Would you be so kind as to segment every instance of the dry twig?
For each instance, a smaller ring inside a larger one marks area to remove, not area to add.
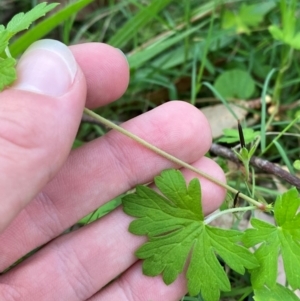
[[[250,161],[250,163],[252,166],[257,168],[267,173],[272,174],[281,179],[291,184],[297,188],[300,189],[300,179],[297,177],[284,170],[278,166],[273,163],[272,163],[267,160],[263,159],[253,156]],[[227,159],[238,164],[242,164],[232,150],[223,146],[213,143],[210,149],[210,151],[214,154]]]

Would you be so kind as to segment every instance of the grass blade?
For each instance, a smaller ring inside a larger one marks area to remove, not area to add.
[[[191,35],[193,33],[198,30],[199,30],[199,25],[198,27],[192,28],[174,36],[175,37],[168,38],[164,41],[153,46],[150,45],[148,48],[134,54],[128,58],[129,64],[131,69],[136,69],[155,56],[159,54],[168,48],[181,41],[187,36]]]
[[[294,169],[289,159],[286,154],[286,150],[284,150],[280,143],[276,141],[273,142],[282,158],[285,164],[289,170],[290,173],[293,174],[294,174]]]
[[[262,103],[261,110],[261,127],[260,131],[261,135],[260,143],[261,147],[261,153],[263,153],[265,149],[266,145],[266,102],[265,100],[267,92],[267,89],[269,85],[270,80],[272,76],[276,71],[276,69],[272,69],[269,73],[264,83],[263,89],[261,97],[261,105]]]
[[[203,86],[204,85],[207,87],[212,91],[216,98],[218,98],[223,104],[236,120],[238,120],[238,118],[236,114],[232,109],[226,99],[214,88],[211,84],[207,82],[203,82]]]
[[[135,16],[125,23],[122,27],[108,42],[112,46],[120,48],[122,47],[136,34],[137,28],[141,28],[149,22],[153,20],[153,18],[157,18],[158,13],[173,0],[153,0],[148,6],[138,12]]]

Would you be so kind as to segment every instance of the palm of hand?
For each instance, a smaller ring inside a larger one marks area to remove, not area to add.
[[[19,258],[39,246],[48,243],[34,255],[0,277],[0,300],[7,300],[154,300],[178,300],[186,291],[184,276],[180,278],[173,284],[167,287],[159,277],[151,278],[142,275],[140,264],[134,256],[134,252],[145,238],[132,236],[127,230],[131,219],[119,209],[99,220],[74,232],[57,236],[84,216],[109,200],[139,184],[148,182],[163,169],[174,167],[171,163],[116,132],[112,132],[68,154],[80,121],[83,106],[93,108],[104,105],[120,97],[127,87],[129,75],[126,59],[115,48],[102,44],[87,44],[70,47],[79,66],[74,82],[67,93],[58,98],[47,96],[18,89],[9,89],[1,93],[0,119],[5,130],[0,132],[1,145],[0,164],[5,176],[0,178],[0,200],[2,208],[0,212],[0,255],[0,270],[4,270]],[[217,178],[223,179],[223,173],[215,163],[203,156],[208,149],[211,141],[209,126],[200,111],[183,102],[170,102],[123,124],[127,129],[164,150],[204,170],[208,170]],[[224,190],[201,178],[206,214],[215,209],[224,197]],[[188,180],[196,176],[187,171],[183,171]],[[5,132],[10,133],[9,139]]]

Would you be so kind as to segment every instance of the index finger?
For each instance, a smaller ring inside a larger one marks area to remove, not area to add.
[[[121,97],[127,88],[129,80],[129,67],[125,55],[118,49],[103,43],[87,43],[71,46],[70,49],[84,74],[87,82],[87,95],[86,106],[90,108],[94,108],[105,105]]]

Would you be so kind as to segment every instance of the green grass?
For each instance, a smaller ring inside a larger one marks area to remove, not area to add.
[[[300,33],[300,21],[290,25],[287,15],[299,10],[300,5],[292,0],[291,12],[280,1],[230,0],[201,1],[147,0],[99,1],[88,5],[92,0],[79,0],[66,6],[60,5],[56,11],[48,16],[14,41],[11,48],[12,54],[17,55],[23,52],[32,42],[45,36],[57,39],[71,45],[80,42],[105,42],[119,48],[126,53],[130,65],[131,79],[127,92],[114,103],[96,111],[103,116],[116,122],[122,122],[145,112],[167,101],[174,99],[182,99],[200,108],[211,104],[208,99],[213,100],[214,104],[224,102],[224,110],[231,108],[226,104],[240,100],[233,96],[225,99],[214,87],[215,80],[224,72],[236,69],[246,71],[252,78],[255,83],[255,90],[249,99],[241,99],[246,102],[262,97],[262,107],[250,108],[245,123],[261,133],[261,149],[255,154],[294,171],[292,163],[300,157],[300,141],[298,136],[299,124],[295,117],[299,107],[292,106],[300,97],[300,52],[292,45],[274,38],[267,29],[273,24],[279,27],[283,24],[286,30],[294,30],[294,34]],[[229,183],[233,186],[240,186],[242,191],[254,191],[258,195],[267,198],[277,193],[273,177],[256,171],[253,175],[255,182],[255,189],[249,184],[241,183],[239,172],[231,174]],[[224,295],[224,300],[252,300],[248,276],[240,280],[232,274],[233,291]],[[11,15],[21,11],[29,10],[36,1],[17,1],[13,6],[11,0],[0,1],[0,22],[5,23]],[[104,134],[106,128],[85,122],[81,125],[76,142],[76,147]],[[119,204],[119,200],[113,200],[109,205],[97,211],[88,221],[107,213]],[[254,4],[260,7],[261,18],[257,21],[257,13],[252,15],[249,7],[247,14],[243,13],[243,5],[249,6]],[[183,300],[201,300],[201,298],[187,297]],[[271,103],[264,102],[267,96],[271,96]],[[281,133],[275,137],[267,132],[276,132]],[[288,188],[288,184],[283,181],[282,185]],[[84,13],[79,14],[87,4]],[[284,135],[285,132],[293,136]]]

